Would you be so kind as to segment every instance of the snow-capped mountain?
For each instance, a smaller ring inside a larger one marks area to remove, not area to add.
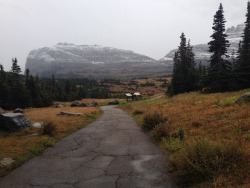
[[[240,24],[235,27],[233,25],[232,27],[227,29],[226,32],[227,36],[228,34],[227,40],[229,41],[230,45],[230,46],[228,49],[228,55],[232,56],[234,51],[234,53],[236,53],[238,49],[238,45],[241,39],[242,39],[242,34],[245,26],[244,24]],[[197,45],[193,45],[193,51],[195,54],[196,63],[201,61],[201,62],[206,65],[208,64],[208,61],[211,55],[212,54],[208,52],[209,47],[208,44],[199,44]],[[168,64],[168,67],[173,67],[173,60],[174,54],[177,50],[178,49],[173,49],[175,50],[172,50],[165,56],[161,59],[158,61]]]
[[[108,47],[104,47],[97,45],[76,45],[69,43],[58,43],[57,45],[50,47],[46,47],[31,51],[27,58],[26,65],[26,69],[28,68],[33,75],[38,75],[44,77],[49,77],[53,74],[57,77],[87,77],[96,78],[135,77],[155,75],[159,74],[161,75],[166,73],[165,69],[166,65],[160,64],[155,60],[147,56],[138,54],[128,50],[124,50]]]

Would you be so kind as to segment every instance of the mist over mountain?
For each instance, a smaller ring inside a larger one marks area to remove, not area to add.
[[[229,28],[226,31],[227,36],[228,34],[227,40],[229,41],[230,45],[230,46],[228,49],[228,53],[231,57],[235,56],[234,53],[236,53],[238,49],[238,45],[240,41],[242,38],[242,34],[245,27],[245,25],[244,24],[240,24],[235,27],[233,26]],[[195,58],[197,63],[200,62],[202,62],[202,64],[208,65],[208,62],[211,55],[212,54],[208,52],[209,47],[208,44],[200,44],[196,45],[193,45],[193,51],[195,54]],[[159,61],[168,65],[168,67],[172,69],[173,67],[173,59],[174,55],[177,50],[178,49],[173,49],[165,56],[161,59]]]
[[[108,47],[104,47],[97,45],[76,45],[69,43],[58,43],[57,45],[50,47],[46,47],[31,51],[27,57],[26,68],[30,70],[31,74],[43,77],[49,77],[53,74],[57,77],[72,78],[76,77],[99,78],[134,78],[150,76],[166,75],[166,65],[162,64],[151,58],[144,55],[141,55],[128,50],[125,50]]]
[[[161,76],[172,73],[173,65],[173,60],[174,54],[178,49],[171,50],[168,54],[158,61],[147,56],[135,53],[133,51],[95,45],[77,45],[69,43],[58,43],[57,45],[50,47],[46,47],[34,50],[29,53],[26,63],[26,69],[28,68],[33,75],[37,75],[43,77],[51,77],[52,74],[57,77],[64,78],[82,78],[84,77],[97,79],[110,78],[128,79],[133,78]],[[226,30],[227,38],[230,42],[230,46],[228,49],[228,53],[232,58],[237,50],[245,25],[241,24],[235,27],[231,27]],[[208,65],[208,62],[211,55],[208,51],[208,44],[199,44],[197,45],[193,45],[193,50],[195,54],[195,59],[197,63],[202,61],[202,64]]]

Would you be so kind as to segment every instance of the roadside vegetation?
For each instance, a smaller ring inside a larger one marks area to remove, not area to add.
[[[35,156],[42,154],[45,149],[53,146],[57,142],[66,136],[85,126],[93,121],[100,116],[101,112],[98,107],[70,107],[70,103],[65,102],[63,108],[55,108],[54,106],[45,108],[33,108],[25,109],[24,112],[25,117],[31,121],[32,123],[37,122],[43,122],[42,128],[37,128],[33,127],[19,131],[15,132],[8,132],[0,131],[0,161],[5,158],[10,158],[14,160],[13,164],[9,166],[0,165],[0,177],[5,175],[15,168],[19,166],[28,160]],[[83,116],[59,116],[56,114],[62,111],[82,113],[86,115]],[[109,102],[105,100],[95,100],[101,104]],[[89,99],[86,99],[81,102],[88,102],[93,100]]]
[[[204,94],[195,92],[180,94],[170,98],[163,96],[121,105],[121,108],[129,112],[149,135],[155,139],[162,149],[167,152],[168,160],[168,168],[171,173],[176,176],[180,184],[189,187],[249,187],[250,185],[250,124],[250,108],[249,104],[243,104],[241,105],[235,104],[235,100],[240,96],[250,91],[250,89],[235,92],[231,92],[211,94]]]

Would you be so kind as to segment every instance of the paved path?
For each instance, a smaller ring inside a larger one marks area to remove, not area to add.
[[[101,107],[104,112],[103,116],[93,123],[57,143],[54,147],[50,148],[41,156],[35,157],[5,177],[0,179],[0,187],[3,188],[96,188],[127,188],[140,187],[144,188],[151,187],[173,187],[169,177],[167,176],[166,169],[164,165],[164,156],[161,152],[152,142],[140,129],[132,118],[124,112],[111,106]]]

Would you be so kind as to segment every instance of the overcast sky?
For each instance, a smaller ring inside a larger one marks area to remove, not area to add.
[[[180,41],[179,37],[182,31],[191,40],[191,44],[207,43],[210,39],[212,32],[213,17],[219,6],[220,1],[222,3],[225,11],[226,27],[235,26],[245,21],[246,8],[248,0],[0,0],[0,65],[2,63],[6,71],[10,70],[12,57],[17,57],[19,64],[23,70],[25,66],[26,58],[31,50],[48,46],[52,46],[60,42],[66,42],[80,45],[85,44],[90,45],[95,44],[129,50],[157,59],[159,59],[166,55],[170,50],[178,46]]]

